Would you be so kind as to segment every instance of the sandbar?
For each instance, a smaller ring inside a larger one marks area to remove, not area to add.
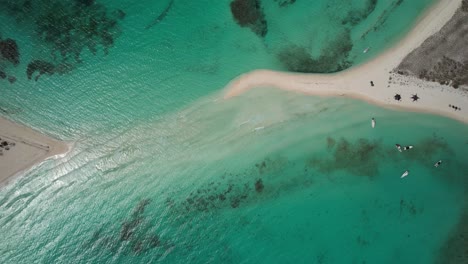
[[[237,96],[250,89],[272,87],[311,95],[328,96],[344,96],[362,100],[388,108],[398,108],[410,111],[425,112],[445,116],[468,124],[468,91],[465,86],[457,89],[434,82],[429,82],[413,77],[398,74],[394,71],[407,54],[420,46],[425,40],[439,31],[452,17],[461,5],[461,0],[440,0],[428,9],[418,20],[408,34],[401,39],[398,43],[377,57],[365,63],[337,73],[329,74],[313,74],[293,73],[268,70],[255,70],[242,75],[231,81],[226,87],[224,93],[225,99]],[[401,96],[401,100],[394,100],[397,94]],[[412,98],[415,94],[419,99],[414,102]],[[459,110],[454,110],[453,105],[458,106]]]

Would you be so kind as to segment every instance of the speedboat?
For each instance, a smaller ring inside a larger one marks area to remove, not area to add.
[[[372,118],[371,123],[372,128],[374,128],[376,124],[376,122],[374,118]]]
[[[403,150],[408,150],[413,148],[413,146],[411,145],[409,146],[407,146],[403,147]]]
[[[407,170],[401,175],[401,179],[402,178],[406,177],[409,173],[409,170]]]
[[[368,47],[362,51],[364,52],[362,53],[367,53],[370,49],[370,47]]]
[[[402,152],[401,145],[399,144],[395,144],[397,149],[398,149],[398,151]]]
[[[442,160],[440,160],[433,165],[436,167],[438,167],[442,162]]]

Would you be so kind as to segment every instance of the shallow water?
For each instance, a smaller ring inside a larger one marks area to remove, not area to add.
[[[263,39],[247,28],[240,28],[232,19],[228,1],[209,1],[186,2],[176,0],[161,21],[146,29],[166,8],[170,1],[156,3],[121,1],[105,4],[109,11],[120,9],[127,15],[118,24],[121,30],[107,56],[100,49],[96,56],[83,50],[80,63],[71,62],[75,67],[69,74],[42,75],[37,82],[26,79],[25,70],[30,59],[50,59],[46,45],[35,36],[30,24],[15,24],[9,15],[1,15],[0,32],[3,38],[10,37],[18,40],[22,59],[18,67],[8,66],[8,73],[18,77],[14,85],[0,79],[2,113],[9,118],[26,123],[75,144],[73,150],[65,158],[46,162],[22,176],[0,191],[0,263],[67,263],[72,259],[81,263],[145,263],[159,261],[166,263],[269,263],[273,262],[352,263],[428,263],[445,257],[447,241],[455,241],[450,248],[467,248],[459,238],[467,221],[461,217],[466,210],[467,184],[468,126],[432,115],[387,110],[349,99],[313,97],[267,89],[255,91],[226,102],[218,90],[239,73],[258,68],[285,69],[277,54],[289,44],[304,45],[314,56],[329,52],[317,46],[338,38],[346,28],[332,22],[354,10],[363,10],[367,2],[363,1],[299,1],[286,7],[279,7],[275,1],[263,3],[269,30]],[[348,56],[353,65],[373,56],[385,48],[389,39],[395,40],[429,1],[404,2],[387,14],[394,1],[379,1],[367,18],[349,29],[353,47]],[[360,34],[375,25],[380,17],[388,17],[361,41]],[[396,143],[416,146],[412,150],[400,153],[393,147]],[[377,128],[370,128],[370,117],[377,119]],[[372,43],[372,50],[363,56],[362,49]],[[433,165],[439,158],[445,161],[437,170]],[[399,179],[404,170],[411,170],[407,178]],[[338,66],[339,61],[333,59],[330,65]],[[306,19],[310,27],[301,26]]]
[[[92,138],[78,143],[72,153],[63,160],[49,162],[34,170],[3,190],[1,202],[4,239],[5,260],[33,261],[38,255],[20,253],[39,251],[41,262],[64,261],[71,258],[103,262],[153,261],[176,262],[283,262],[307,260],[326,263],[354,262],[429,262],[435,257],[465,206],[468,168],[464,161],[467,154],[467,127],[451,120],[423,114],[390,111],[350,100],[309,97],[270,90],[260,90],[227,102],[211,97],[156,122],[142,122],[116,137],[98,141]],[[414,149],[401,153],[394,147],[395,142],[415,145]],[[10,243],[27,235],[29,243],[19,243],[13,248]],[[374,116],[379,123],[374,130],[370,127],[369,116]],[[401,129],[401,119],[413,119],[413,124]],[[400,180],[401,172],[410,169],[410,176]],[[433,165],[439,158],[445,161],[437,170]]]

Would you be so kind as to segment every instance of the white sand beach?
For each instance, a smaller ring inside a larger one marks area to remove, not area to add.
[[[15,177],[12,177],[29,169],[35,165],[40,163],[47,159],[56,157],[64,154],[69,150],[69,146],[64,142],[56,140],[32,129],[12,122],[6,119],[0,117],[0,143],[6,144],[0,148],[0,186],[5,185]]]
[[[400,108],[411,111],[426,112],[444,116],[468,123],[468,91],[441,85],[437,83],[424,81],[417,78],[401,75],[391,72],[396,68],[406,55],[422,44],[427,38],[436,33],[449,21],[461,4],[461,0],[440,0],[421,16],[413,28],[399,43],[374,59],[366,63],[335,74],[308,74],[290,73],[267,70],[256,70],[242,75],[232,81],[228,84],[224,95],[225,99],[238,95],[250,89],[265,87],[271,87],[313,95],[328,96],[344,96],[364,100],[388,108]],[[394,99],[396,94],[401,95],[401,102]],[[449,105],[454,105],[461,108],[461,110],[452,109]],[[411,97],[416,94],[419,98],[416,102]],[[372,80],[374,86],[370,85]]]

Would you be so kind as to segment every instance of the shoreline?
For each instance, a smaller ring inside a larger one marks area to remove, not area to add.
[[[424,81],[413,77],[400,75],[392,72],[408,54],[418,47],[428,38],[439,31],[452,17],[461,5],[461,0],[439,0],[418,18],[410,31],[397,43],[381,54],[369,61],[338,73],[326,74],[313,74],[284,72],[269,70],[256,70],[240,75],[229,83],[224,89],[224,100],[236,96],[253,88],[270,87],[311,95],[326,96],[343,96],[368,102],[386,108],[428,113],[445,116],[468,124],[468,91],[463,92],[461,88],[457,89],[437,83]],[[393,98],[395,94],[401,94],[402,101],[397,101]],[[421,98],[413,103],[411,96],[416,94]],[[461,110],[453,110],[448,104],[459,106]],[[374,87],[369,83],[373,81]]]
[[[72,148],[66,142],[60,141],[52,138],[31,128],[19,124],[0,116],[0,143],[6,141],[7,145],[2,147],[0,158],[0,187],[7,185],[21,174],[49,159],[53,159],[66,154]]]

